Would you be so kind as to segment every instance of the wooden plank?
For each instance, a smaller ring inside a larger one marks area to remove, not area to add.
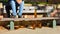
[[[23,11],[23,13],[35,13],[30,11],[31,12],[27,11],[29,12],[26,11]],[[40,12],[36,12],[39,13],[49,13],[44,11],[38,11]]]
[[[26,20],[24,21],[35,20],[47,20],[56,19],[60,19],[59,17],[43,17],[39,18],[2,18],[0,21],[12,21],[10,20],[15,21],[19,21]]]
[[[32,6],[32,4],[24,4],[24,6]]]

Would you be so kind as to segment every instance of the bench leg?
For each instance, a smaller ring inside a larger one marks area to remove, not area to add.
[[[12,21],[10,21],[10,30],[14,30],[14,22]]]
[[[57,27],[56,26],[56,20],[53,20],[53,28]]]

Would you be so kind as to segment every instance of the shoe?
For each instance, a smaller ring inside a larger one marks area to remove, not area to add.
[[[18,18],[21,18],[21,16],[18,16]]]
[[[16,18],[16,16],[11,16],[11,18]]]

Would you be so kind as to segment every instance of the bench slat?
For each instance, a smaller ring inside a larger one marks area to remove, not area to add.
[[[2,18],[0,21],[19,21],[26,20],[24,21],[35,20],[47,20],[56,19],[60,19],[59,17],[43,17],[41,18]]]

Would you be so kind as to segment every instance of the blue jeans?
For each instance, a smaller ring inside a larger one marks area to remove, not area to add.
[[[16,10],[16,2],[13,0],[10,1],[10,2],[12,9],[13,16],[16,16],[17,15]],[[22,13],[24,5],[24,1],[21,1],[23,2],[19,4],[19,11],[18,16],[22,16]]]

